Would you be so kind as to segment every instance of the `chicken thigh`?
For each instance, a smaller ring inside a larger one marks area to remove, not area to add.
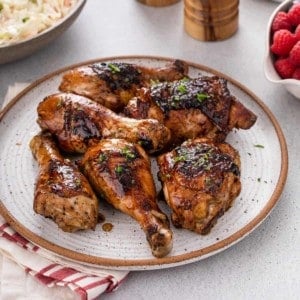
[[[236,100],[231,94],[227,86],[227,80],[214,76],[202,76],[202,77],[191,79],[186,78],[182,80],[171,82],[166,82],[153,85],[150,89],[142,89],[137,97],[133,98],[124,109],[124,114],[135,119],[152,118],[157,119],[170,129],[173,144],[177,144],[182,142],[187,139],[192,139],[198,137],[207,137],[219,141],[225,140],[228,132],[234,128],[248,129],[256,122],[256,116],[241,103]]]
[[[162,68],[149,68],[144,66],[126,63],[98,63],[73,69],[64,74],[62,81],[59,88],[62,92],[69,92],[88,97],[113,110],[118,111],[125,106],[130,99],[134,97],[138,89],[144,86],[149,86],[152,81],[171,81],[180,79],[186,76],[188,68],[188,66],[184,61],[176,60]]]
[[[163,185],[163,190],[165,198],[172,211],[172,221],[175,227],[182,227],[201,234],[208,233],[219,217],[230,207],[232,202],[239,194],[241,189],[240,176],[240,158],[238,152],[227,143],[217,143],[205,138],[192,139],[185,142],[171,151],[158,157],[159,170],[159,177]]]
[[[57,148],[55,143],[49,134],[42,133],[33,137],[30,143],[31,150],[39,165],[40,170],[35,184],[34,203],[34,212],[53,219],[63,231],[72,232],[83,229],[94,229],[97,223],[98,215],[98,201],[88,181],[84,176],[72,162],[62,157]]]
[[[84,171],[95,190],[104,198],[116,208],[132,217],[138,222],[145,233],[151,248],[153,255],[157,257],[162,257],[168,254],[172,248],[172,233],[169,226],[169,222],[165,214],[159,208],[156,201],[156,192],[154,183],[150,168],[150,161],[143,148],[136,144],[131,143],[121,139],[103,139],[96,145],[88,149],[84,155],[81,163]]]
[[[38,106],[38,123],[43,130],[47,130],[54,134],[58,141],[60,148],[66,152],[73,153],[84,153],[88,146],[96,143],[102,138],[123,138],[129,141],[140,144],[148,151],[152,153],[163,148],[170,138],[170,134],[169,130],[157,120],[151,119],[137,120],[120,116],[102,105],[82,96],[69,93],[59,93],[46,97]]]

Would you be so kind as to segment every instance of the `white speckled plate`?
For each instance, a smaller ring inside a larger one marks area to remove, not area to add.
[[[242,239],[258,226],[267,216],[278,200],[283,189],[286,180],[288,164],[287,148],[283,134],[277,121],[265,104],[246,88],[234,80],[225,75],[206,67],[190,62],[190,76],[196,76],[200,73],[207,74],[216,74],[227,79],[231,92],[258,116],[257,123],[249,130],[242,130],[231,132],[227,140],[240,151],[242,166],[242,191],[240,195],[235,201],[233,207],[221,217],[208,235],[202,236],[186,230],[173,228],[174,234],[174,246],[172,252],[165,258],[157,259],[152,256],[144,234],[140,229],[138,224],[128,216],[117,211],[105,204],[101,204],[101,208],[106,217],[106,222],[113,223],[113,229],[109,232],[104,232],[100,223],[94,231],[84,231],[77,233],[66,233],[60,230],[54,222],[34,213],[33,208],[33,190],[35,178],[38,170],[37,165],[31,154],[28,144],[32,136],[39,132],[39,128],[36,123],[36,105],[47,95],[56,92],[63,73],[75,65],[53,73],[35,82],[15,97],[9,105],[0,114],[0,183],[0,212],[15,229],[29,240],[63,257],[87,264],[97,265],[106,268],[130,270],[154,269],[171,267],[196,261],[212,255],[225,249]],[[171,60],[166,58],[137,56],[139,57],[117,57],[101,59],[101,61],[120,61],[137,63],[152,66],[162,66]],[[163,203],[159,203],[163,210],[169,214],[169,210]],[[89,64],[96,61],[89,61],[78,65]]]

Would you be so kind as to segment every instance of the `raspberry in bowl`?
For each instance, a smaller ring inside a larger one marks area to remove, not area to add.
[[[267,28],[266,51],[266,55],[264,65],[265,77],[272,82],[284,85],[287,90],[296,97],[300,99],[300,0],[298,1],[286,0],[278,6],[271,16]]]

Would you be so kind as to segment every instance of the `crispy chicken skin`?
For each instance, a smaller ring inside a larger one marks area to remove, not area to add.
[[[154,85],[149,89],[142,89],[137,97],[132,98],[124,110],[124,114],[135,119],[152,118],[157,119],[170,129],[173,144],[177,144],[183,142],[184,140],[199,137],[207,137],[219,141],[224,141],[229,131],[235,128],[248,129],[256,122],[256,116],[243,105],[234,98],[227,87],[227,80],[214,76],[202,76],[202,77],[191,79],[186,78],[182,80],[171,82],[166,82]]]
[[[163,190],[165,198],[172,211],[172,221],[175,227],[182,227],[201,234],[208,233],[217,220],[231,205],[233,201],[239,194],[241,189],[240,176],[240,160],[238,152],[227,143],[217,143],[205,138],[198,138],[193,140],[189,140],[185,142],[171,151],[158,157],[159,170],[159,177],[163,185]]]
[[[138,89],[144,86],[149,86],[151,81],[171,81],[180,79],[186,76],[188,70],[188,66],[184,61],[176,60],[162,68],[148,68],[144,66],[137,65],[126,63],[97,63],[87,66],[76,68],[65,73],[59,88],[63,92],[69,92],[88,97],[115,111],[118,111],[125,106],[130,99],[134,97]]]
[[[30,143],[31,150],[39,165],[39,173],[35,184],[34,203],[34,211],[46,217],[52,218],[63,231],[70,232],[85,229],[94,229],[97,223],[98,213],[98,201],[88,181],[75,165],[68,160],[63,158],[59,152],[50,134],[43,133],[33,137]]]
[[[165,214],[159,208],[156,201],[156,192],[154,183],[150,168],[150,161],[147,155],[141,146],[126,141],[121,139],[103,139],[97,145],[90,147],[84,155],[81,163],[85,173],[95,190],[104,198],[116,208],[134,218],[140,225],[144,231],[154,256],[159,257],[165,256],[172,250],[172,233],[169,226],[169,222]]]
[[[58,93],[47,97],[39,104],[37,109],[38,115],[38,123],[43,130],[47,130],[54,134],[58,141],[60,147],[63,151],[71,153],[84,153],[87,147],[96,143],[103,138],[123,138],[131,142],[140,143],[145,149],[151,153],[159,150],[163,148],[170,138],[170,130],[158,121],[153,119],[136,120],[134,119],[120,116],[104,106],[85,97],[69,93]]]

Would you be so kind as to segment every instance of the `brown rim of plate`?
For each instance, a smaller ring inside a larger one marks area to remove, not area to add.
[[[27,239],[37,245],[66,258],[82,263],[102,266],[107,268],[128,267],[129,271],[131,267],[153,266],[166,267],[172,267],[172,265],[179,265],[185,262],[188,263],[217,253],[225,249],[239,241],[256,228],[269,214],[279,199],[284,187],[286,181],[288,169],[288,151],[284,135],[280,126],[274,115],[266,105],[252,92],[242,84],[228,76],[207,66],[183,60],[190,66],[216,75],[224,78],[229,82],[239,88],[254,100],[268,116],[274,127],[279,140],[281,151],[281,168],[277,184],[270,199],[257,216],[242,228],[230,236],[207,247],[184,254],[173,256],[168,256],[161,258],[141,259],[137,260],[129,259],[111,259],[83,254],[62,247],[50,242],[30,231],[16,220],[9,212],[0,199],[0,213],[13,228]],[[147,59],[167,61],[172,61],[176,58],[169,58],[157,56],[129,55],[131,56],[116,56],[90,60],[62,68],[47,75],[35,81],[13,98],[5,108],[0,113],[0,121],[7,112],[29,91],[50,78],[71,69],[81,66],[103,61],[130,59]]]

